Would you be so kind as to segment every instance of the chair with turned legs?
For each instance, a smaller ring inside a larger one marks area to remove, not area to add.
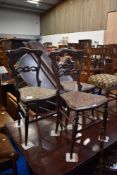
[[[72,124],[71,141],[71,145],[69,151],[69,153],[66,153],[66,157],[67,161],[72,162],[78,161],[78,153],[73,151],[76,144],[78,134],[81,133],[89,128],[93,126],[99,127],[100,135],[100,150],[102,153],[103,149],[103,145],[105,137],[106,128],[108,113],[107,109],[108,107],[107,102],[108,104],[108,100],[106,97],[92,94],[91,93],[81,92],[80,75],[82,70],[83,58],[84,52],[81,50],[61,49],[60,50],[51,52],[49,56],[50,56],[52,63],[52,67],[54,74],[57,88],[58,108],[58,115],[56,127],[56,132],[58,132],[58,127],[59,125],[67,131],[67,129],[68,123]],[[74,77],[77,83],[77,90],[75,91],[67,91],[65,90],[61,80],[63,76],[67,76]],[[89,112],[90,110],[92,114],[92,110],[98,110],[101,108],[103,109],[102,114],[102,120],[99,116],[96,120],[91,116],[90,117]],[[61,64],[60,59],[66,52],[70,57],[69,63],[65,61],[65,62]],[[79,122],[80,116],[82,119],[84,118],[89,121],[90,119],[90,122],[86,123],[87,124],[83,125]],[[101,124],[101,128],[96,124],[100,122]],[[100,175],[102,175],[102,169],[99,171],[101,171]],[[71,116],[71,113],[75,114]],[[80,126],[78,125],[82,125],[82,129]],[[102,159],[102,154],[101,157]]]
[[[23,119],[25,128],[25,143],[21,144],[24,148],[29,145],[28,144],[28,136],[29,124],[40,120],[45,119],[55,114],[55,110],[56,109],[52,110],[48,108],[50,100],[56,95],[56,90],[47,88],[41,87],[40,75],[41,63],[41,57],[42,51],[40,50],[35,49],[31,49],[23,47],[15,50],[9,50],[6,52],[9,59],[9,64],[13,74],[15,81],[15,86],[17,102],[18,125],[20,125],[20,120]],[[34,110],[34,114],[35,114],[33,119],[30,119],[30,110]],[[45,107],[44,105],[43,107],[42,103],[46,103]]]

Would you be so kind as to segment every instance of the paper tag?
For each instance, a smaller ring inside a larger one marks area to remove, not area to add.
[[[72,153],[72,160],[70,157],[70,153],[66,153],[66,162],[78,162],[78,157],[77,153]]]
[[[84,146],[88,145],[91,141],[90,138],[86,138],[83,143]]]
[[[59,132],[58,130],[56,134],[55,130],[51,130],[51,131],[50,135],[53,136],[60,136],[60,130]]]
[[[32,96],[27,96],[26,99],[32,99],[34,97]]]
[[[31,141],[27,143],[27,145],[24,144],[26,143],[21,144],[24,150],[26,150],[30,148],[35,146]]]

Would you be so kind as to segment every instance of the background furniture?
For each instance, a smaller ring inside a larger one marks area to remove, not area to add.
[[[114,74],[116,70],[116,65],[117,55],[115,51],[114,53],[114,48],[112,47],[108,47],[110,48],[95,48],[97,49],[90,48],[87,50],[88,54],[88,58],[86,59],[90,60],[88,64],[89,64],[89,67],[92,67],[90,66],[91,62],[91,57],[95,55],[100,56],[98,55],[102,55],[101,57],[103,62],[101,63],[103,63],[100,69],[100,66],[99,68],[100,70],[101,71],[94,75],[89,72],[91,72],[91,68],[88,69],[88,73],[89,77],[88,82],[96,86],[99,90],[99,95],[103,89],[105,95],[106,95],[108,98],[112,90],[117,89],[117,76],[115,75]],[[94,58],[95,60],[95,57]]]
[[[12,168],[12,175],[17,175],[17,167],[16,162],[18,158],[18,154],[17,153],[14,149],[8,138],[5,134],[0,133],[0,172],[1,172],[7,169]]]

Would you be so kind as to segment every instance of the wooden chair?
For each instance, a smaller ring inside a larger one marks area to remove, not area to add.
[[[105,59],[105,48],[94,48],[90,47],[90,48],[85,49],[85,59],[84,63],[83,72],[86,77],[85,78],[87,82],[88,80],[88,78],[92,75],[103,72],[104,70],[104,66],[105,62],[104,57]]]
[[[108,98],[111,91],[117,88],[117,76],[115,75],[114,74],[116,70],[116,64],[117,56],[116,52],[114,52],[113,48],[89,48],[87,51],[88,56],[88,60],[91,60],[92,56],[101,54],[102,56],[102,65],[103,65],[100,69],[99,67],[99,72],[96,73],[91,75],[90,72],[91,72],[90,67],[88,70],[88,78],[89,76],[88,82],[96,86],[99,90],[99,94],[101,94],[102,90],[104,90],[104,93]],[[89,68],[90,66],[91,61],[89,61]]]
[[[30,123],[35,122],[39,120],[44,119],[51,116],[51,115],[55,114],[55,110],[53,110],[49,109],[49,100],[55,96],[56,94],[56,90],[47,88],[41,87],[40,75],[41,71],[41,57],[42,51],[33,49],[23,48],[18,48],[20,49],[13,50],[9,50],[8,49],[7,54],[9,58],[9,64],[14,76],[15,80],[15,85],[17,102],[18,110],[18,125],[20,125],[20,119],[24,117],[25,123],[25,144],[23,144],[24,148],[26,147],[24,146],[28,146],[28,127]],[[29,113],[30,109],[34,110],[35,114],[35,118],[31,119],[29,119]]]
[[[0,174],[3,170],[4,171],[10,168],[11,169],[12,167],[12,173],[13,175],[17,175],[17,167],[16,162],[18,158],[18,154],[14,149],[8,138],[5,134],[0,133]],[[6,175],[6,173],[4,174]]]
[[[85,92],[94,92],[95,86],[91,84],[83,82],[80,81],[81,76],[81,72],[77,73],[79,72],[76,72],[76,76],[73,71],[73,75],[71,72],[71,75],[65,76],[65,78],[62,77],[61,79],[61,83],[65,91],[77,91],[78,89],[77,83],[78,85],[79,83],[79,87],[80,89],[78,90]],[[73,64],[71,55],[70,51],[69,53],[65,52],[63,56],[59,56],[59,64],[63,66],[64,68],[67,65],[72,66]],[[82,67],[83,65],[84,59],[82,56]],[[67,49],[63,50],[66,51],[67,51]],[[70,50],[72,50],[71,48]],[[82,69],[81,70],[82,72]]]
[[[83,48],[91,47],[92,43],[92,40],[88,39],[82,39],[84,40],[79,40],[79,45]]]
[[[53,52],[50,53],[50,57],[52,61],[52,67],[54,74],[56,82],[57,87],[58,109],[58,115],[56,128],[56,132],[58,132],[58,127],[60,124],[61,128],[65,127],[65,132],[67,129],[68,123],[71,123],[73,127],[72,130],[70,153],[65,154],[67,158],[67,156],[69,157],[69,161],[78,161],[77,156],[78,155],[74,153],[74,148],[76,140],[77,140],[76,135],[81,132],[98,123],[100,121],[99,116],[97,120],[96,120],[91,116],[90,116],[88,112],[96,109],[96,110],[101,107],[104,109],[102,117],[103,117],[102,123],[102,127],[101,129],[99,128],[101,134],[100,137],[101,137],[100,142],[101,147],[100,145],[101,152],[103,149],[103,143],[105,136],[106,125],[108,113],[107,110],[107,98],[103,96],[100,96],[80,91],[81,89],[81,85],[79,81],[80,75],[82,69],[83,59],[83,55],[84,55],[83,51],[79,50],[62,49],[62,50],[57,51]],[[77,83],[77,90],[75,91],[71,91],[65,92],[64,87],[61,82],[61,77],[67,75],[74,76],[75,79]],[[63,64],[60,64],[60,57],[62,57],[65,53],[69,54],[71,60],[69,60]],[[90,123],[85,123],[87,124],[83,125],[79,122],[80,117],[83,118],[90,120]],[[82,125],[82,128],[79,128],[79,124]],[[73,111],[74,115],[72,117],[71,115]]]
[[[68,43],[68,48],[70,49],[74,49],[72,48],[77,49],[81,49],[80,45],[78,44],[80,43]]]

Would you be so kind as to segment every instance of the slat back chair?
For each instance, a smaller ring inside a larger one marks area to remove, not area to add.
[[[15,84],[16,94],[18,109],[18,125],[20,125],[20,118],[24,118],[25,122],[25,144],[22,144],[26,146],[27,146],[28,142],[28,128],[30,123],[35,122],[39,120],[44,119],[48,117],[52,114],[56,112],[48,109],[48,105],[44,105],[47,107],[43,107],[42,103],[48,103],[49,99],[53,98],[56,94],[56,90],[47,88],[41,87],[40,75],[41,63],[41,57],[42,51],[23,47],[15,50],[9,50],[6,52],[8,56],[9,60],[9,64],[14,76],[15,80]],[[29,113],[30,109],[34,110],[35,115],[34,119],[29,120]],[[46,114],[44,115],[40,113],[47,113],[47,116]]]
[[[92,48],[93,47],[85,49],[85,60],[84,69],[83,67],[84,71],[85,78],[88,82],[88,79],[91,75],[103,73],[112,74],[114,73],[115,66],[114,61],[114,57],[112,48],[108,48],[107,46],[102,46],[104,47]]]
[[[105,55],[105,48],[94,48],[90,47],[92,48],[88,48],[84,51],[87,51],[84,53],[86,53],[85,57],[86,55],[86,64],[85,64],[87,75],[87,79],[90,75],[94,74],[103,72],[104,68],[104,65],[105,61],[104,63]]]
[[[117,44],[111,44],[113,45],[108,45],[109,48],[111,48],[113,56],[113,70],[114,74],[116,74],[117,76]]]
[[[96,86],[99,90],[99,93],[100,95],[103,89],[105,92],[105,94],[108,98],[111,91],[112,90],[117,88],[117,76],[114,75],[116,69],[115,65],[116,67],[116,51],[115,53],[114,48],[110,47],[111,48],[104,47],[106,48],[98,48],[96,49],[101,50],[103,49],[103,69],[99,72],[98,72],[93,75],[90,74],[90,69],[88,72],[89,77],[88,82]],[[88,55],[88,59],[90,60],[92,56],[93,56],[95,52],[95,48],[94,47],[94,52],[92,48],[89,48],[87,51]],[[89,66],[90,68],[90,65]]]
[[[102,127],[100,130],[101,135],[100,144],[100,150],[103,150],[103,142],[105,137],[105,133],[107,120],[107,98],[103,96],[99,96],[89,93],[78,91],[81,90],[81,86],[79,82],[80,74],[82,69],[83,59],[83,55],[84,55],[83,51],[79,50],[63,49],[62,50],[56,51],[50,53],[50,57],[52,61],[52,68],[55,76],[57,88],[58,108],[58,118],[56,128],[56,132],[58,132],[58,126],[65,127],[66,131],[67,129],[66,120],[68,121],[67,122],[72,124],[71,142],[70,151],[69,153],[66,153],[66,158],[68,155],[69,159],[68,161],[74,161],[72,162],[78,161],[77,157],[77,153],[74,153],[74,151],[75,143],[77,139],[76,135],[81,132],[96,124],[98,124],[97,123],[96,119],[95,121],[89,116],[88,111],[96,110],[97,109],[101,107],[103,107],[102,117],[103,117],[102,123]],[[69,75],[74,77],[77,82],[77,90],[75,91],[65,91],[63,85],[62,87],[61,79],[60,77],[64,75]],[[81,118],[84,118],[91,119],[91,123],[86,123],[86,125],[82,126],[82,128],[79,127],[79,124],[82,125],[79,121],[81,116]],[[60,64],[60,59],[67,53],[70,57],[70,58],[66,60],[65,60],[63,64]],[[72,115],[71,117],[72,113],[73,111],[73,117]]]

